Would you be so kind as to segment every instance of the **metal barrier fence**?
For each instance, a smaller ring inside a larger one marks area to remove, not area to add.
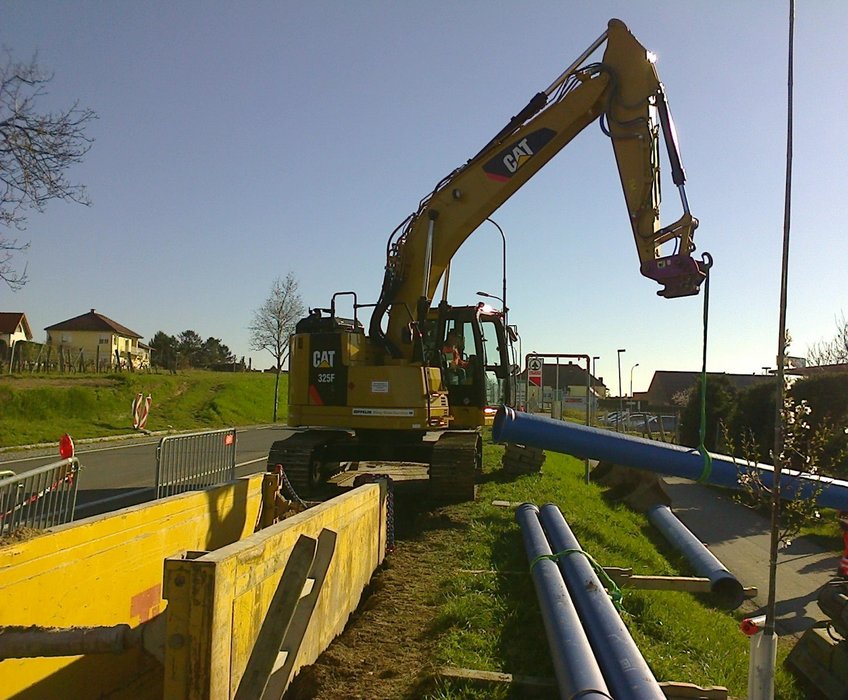
[[[156,479],[156,499],[190,490],[205,488],[233,479],[235,472],[236,446],[236,429],[208,431],[167,437],[162,438],[157,448]]]
[[[25,473],[0,479],[0,535],[10,533],[22,527],[43,529],[73,521],[78,487],[78,474],[80,467],[78,459],[73,457],[40,467]]]

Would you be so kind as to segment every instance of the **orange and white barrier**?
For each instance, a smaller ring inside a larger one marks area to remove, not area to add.
[[[136,396],[132,404],[133,428],[144,431],[152,402],[152,397],[149,393],[145,400],[144,394],[140,392]]]

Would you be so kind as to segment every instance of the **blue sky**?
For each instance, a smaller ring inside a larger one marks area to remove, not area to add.
[[[254,366],[269,366],[271,355],[250,352],[247,325],[277,276],[295,272],[305,304],[326,307],[334,290],[355,290],[361,302],[375,301],[381,284],[386,238],[443,176],[473,155],[538,91],[543,89],[605,29],[608,18],[618,17],[656,54],[679,132],[691,212],[701,220],[695,243],[713,256],[709,370],[760,373],[776,356],[785,166],[788,3],[769,1],[577,2],[336,2],[0,2],[0,42],[22,60],[34,54],[56,73],[48,99],[58,107],[77,100],[98,112],[92,151],[69,175],[87,186],[92,207],[53,202],[43,214],[32,213],[23,237],[32,247],[18,258],[32,280],[18,293],[0,288],[0,310],[25,311],[40,341],[44,327],[94,308],[150,339],[158,329],[174,335],[186,329],[222,339],[238,356],[253,356]],[[645,390],[655,369],[700,369],[702,297],[668,300],[655,296],[657,285],[641,275],[608,139],[593,124],[493,215],[508,238],[510,321],[519,325],[523,350],[599,355],[598,372],[617,393],[616,349],[621,347],[625,392],[632,366],[635,391]],[[833,332],[845,307],[848,199],[845,135],[848,2],[798,2],[796,21],[794,185],[788,321],[796,356]],[[452,268],[451,302],[472,303],[477,289],[501,294],[501,238],[485,223],[461,248]],[[680,216],[676,192],[666,176],[664,222]]]

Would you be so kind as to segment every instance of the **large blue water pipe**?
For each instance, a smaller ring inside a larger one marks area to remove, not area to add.
[[[517,508],[515,517],[521,528],[525,550],[531,565],[531,573],[542,616],[560,695],[562,699],[578,698],[589,700],[607,700],[612,697],[608,688],[556,563],[548,557],[553,553],[538,519],[538,507],[526,502]]]
[[[663,535],[690,563],[697,574],[709,580],[711,591],[721,603],[730,609],[737,609],[744,600],[744,590],[740,582],[674,514],[668,506],[660,504],[647,511],[647,518]]]
[[[493,426],[493,437],[496,442],[512,442],[572,455],[582,459],[591,458],[620,465],[698,481],[704,473],[704,459],[697,450],[586,426],[523,413],[502,405],[496,414]],[[841,480],[783,469],[781,483],[783,497],[790,499],[809,499],[815,496],[818,505],[842,511],[848,510],[848,482]],[[712,466],[704,480],[708,483],[728,488],[740,488],[739,479],[740,471],[751,470],[758,472],[763,484],[769,488],[773,485],[774,466],[759,463],[751,465],[744,461],[734,462],[733,458],[725,455],[712,454]]]
[[[539,510],[539,518],[552,549],[560,555],[557,562],[594,653],[612,695],[617,700],[664,700],[665,696],[644,658],[635,643],[598,577],[564,518],[559,508],[553,504],[546,504]]]

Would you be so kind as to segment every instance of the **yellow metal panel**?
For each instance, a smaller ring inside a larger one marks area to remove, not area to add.
[[[166,672],[165,696],[169,698],[230,698],[234,696],[261,626],[293,546],[301,534],[317,539],[324,528],[337,534],[335,549],[310,622],[294,664],[293,674],[302,666],[313,663],[334,637],[343,630],[375,568],[384,559],[386,538],[385,499],[380,485],[370,484],[359,488],[259,532],[243,540],[190,561],[173,559],[166,562],[167,581],[173,581],[173,572],[202,567],[214,569],[213,593],[195,583],[201,574],[193,572],[184,584],[200,594],[187,596],[182,592],[171,597],[171,583],[167,589],[169,642],[166,648],[166,666],[184,667],[187,653],[193,678],[208,678],[208,686],[187,688]],[[179,644],[188,643],[190,649],[171,647],[171,616],[176,629],[186,630],[185,619],[192,620],[187,639],[178,639]],[[186,607],[206,606],[205,612],[186,611]]]
[[[184,550],[207,550],[229,544],[253,532],[259,509],[262,475],[254,475],[220,487],[180,495],[62,526],[34,539],[0,548],[0,625],[34,625],[61,627],[127,624],[136,626],[162,612],[163,560]],[[161,697],[161,692],[142,690],[130,684],[141,676],[152,679],[148,686],[161,689],[161,665],[138,649],[119,655],[0,661],[0,697],[35,697],[89,698],[112,692],[122,685],[135,688],[128,697]]]

